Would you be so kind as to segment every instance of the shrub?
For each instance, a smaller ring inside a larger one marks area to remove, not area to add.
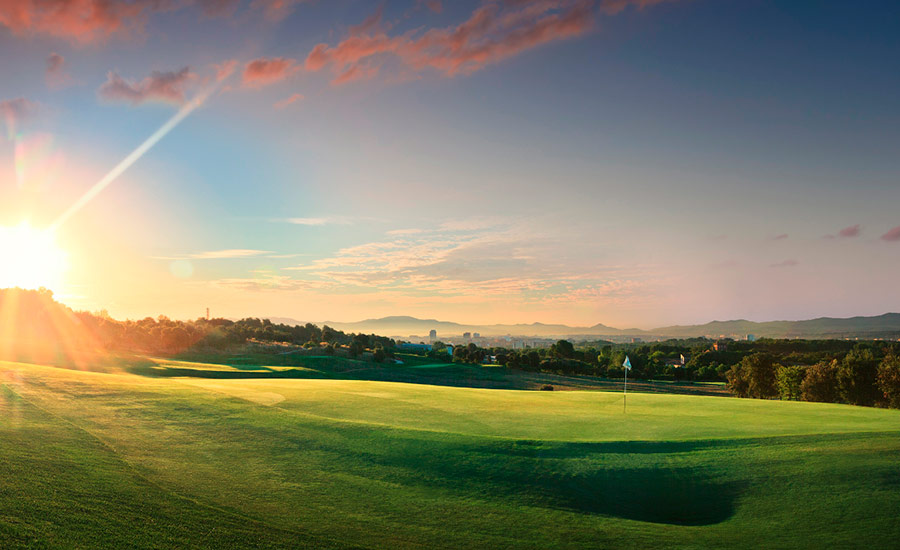
[[[544,385],[542,385],[540,389],[542,391],[554,391],[554,387],[552,385],[546,384]]]

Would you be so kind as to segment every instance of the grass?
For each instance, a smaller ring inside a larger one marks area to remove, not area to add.
[[[127,360],[129,372],[153,377],[175,377],[186,376],[204,378],[237,379],[258,378],[346,379],[386,381],[477,388],[506,389],[538,389],[548,384],[559,390],[573,390],[598,389],[621,391],[623,379],[607,379],[589,376],[567,376],[510,369],[495,365],[476,365],[456,363],[440,363],[428,358],[411,354],[396,354],[403,364],[381,363],[341,357],[298,354],[195,352],[182,354],[178,360],[146,358],[137,361]],[[667,381],[629,380],[629,391],[641,393],[673,393],[693,395],[730,395],[722,383],[690,383]]]
[[[649,393],[628,395],[628,414],[624,415],[620,393],[519,391],[342,379],[183,377],[87,372],[0,362],[0,548],[128,547],[293,548],[301,547],[506,548],[892,547],[900,536],[896,515],[900,507],[900,412],[837,405],[772,402]],[[201,371],[275,373],[286,366],[216,365],[153,362],[157,367]]]

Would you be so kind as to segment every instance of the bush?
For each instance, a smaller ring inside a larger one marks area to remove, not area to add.
[[[552,385],[546,384],[542,386],[541,386],[540,390],[543,391],[554,391],[554,387]]]
[[[838,364],[837,360],[833,360],[831,363],[821,362],[807,368],[804,378],[801,384],[801,399],[805,401],[816,402],[838,402],[839,396],[837,378],[837,372]]]

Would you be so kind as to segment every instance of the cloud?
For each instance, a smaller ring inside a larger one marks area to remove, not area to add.
[[[261,10],[267,20],[274,22],[280,21],[287,17],[292,12],[293,6],[306,0],[254,0],[251,4],[251,8]]]
[[[293,59],[277,57],[279,58],[259,58],[251,61],[246,64],[242,75],[242,81],[245,86],[259,88],[270,85],[285,79],[295,73],[299,68]]]
[[[619,300],[635,301],[641,296],[649,296],[648,284],[619,266],[575,265],[558,256],[558,247],[519,227],[495,227],[479,231],[461,231],[439,227],[425,231],[393,231],[388,240],[371,242],[342,249],[331,256],[286,269],[295,273],[298,280],[332,283],[334,291],[425,298],[431,301],[458,301],[510,298],[537,303],[571,303],[588,300],[600,300],[609,303]]]
[[[8,137],[12,138],[17,132],[20,126],[25,122],[35,117],[41,108],[39,104],[23,97],[15,98],[15,99],[0,101],[0,116],[6,125]]]
[[[800,264],[796,259],[789,259],[778,263],[772,264],[768,267],[775,268],[785,268],[794,267]]]
[[[305,98],[301,93],[295,93],[288,97],[275,103],[274,106],[275,109],[282,109]]]
[[[141,18],[145,10],[157,8],[162,2],[141,1],[129,2],[118,0],[1,0],[0,5],[0,25],[7,27],[16,35],[41,34],[70,39],[82,43],[95,42],[140,26]]]
[[[197,260],[220,259],[234,259],[254,257],[273,253],[271,251],[248,249],[223,249],[225,250],[206,251],[202,252],[169,257],[156,257],[153,259],[168,260],[176,260],[193,259]]]
[[[352,223],[352,219],[344,216],[326,216],[324,217],[299,217],[270,220],[274,222],[287,223],[297,225],[314,226],[333,225],[335,224],[344,225]]]
[[[70,40],[82,44],[101,42],[115,36],[132,36],[141,33],[150,15],[155,13],[170,12],[195,7],[206,17],[228,17],[233,15],[241,4],[241,0],[0,0],[0,27],[6,27],[16,35],[46,35]],[[291,13],[293,6],[305,0],[252,0],[248,10],[259,12],[268,20],[278,22]]]
[[[239,0],[197,0],[204,14],[209,17],[224,16],[228,16],[233,15],[239,4]]]
[[[315,46],[305,59],[305,68],[310,71],[318,71],[329,66],[336,76],[332,83],[338,85],[363,78],[372,78],[378,71],[376,57],[390,55],[396,58],[408,69],[415,71],[431,69],[447,76],[475,73],[485,67],[547,43],[579,36],[593,28],[594,18],[592,2],[567,0],[537,0],[533,2],[488,3],[476,9],[467,20],[456,26],[390,36],[377,25],[381,15],[377,12],[360,25],[351,28],[350,36],[334,46],[322,43]]]
[[[861,232],[861,227],[859,224],[851,226],[842,229],[838,232],[838,236],[844,238],[854,238],[859,236]]]
[[[73,83],[71,75],[66,70],[66,59],[61,55],[54,52],[47,57],[46,64],[45,79],[49,88],[59,89],[67,86]]]
[[[770,238],[772,240],[776,241],[781,240],[785,240],[789,238],[789,234],[780,234]]]
[[[895,242],[900,241],[900,226],[896,226],[888,231],[883,235],[879,239],[890,242]]]
[[[195,76],[190,71],[187,66],[178,71],[165,72],[153,71],[150,76],[138,82],[124,79],[111,70],[107,76],[107,80],[98,90],[98,96],[107,101],[114,102],[126,102],[135,106],[150,102],[181,104],[185,102],[186,87],[194,80]]]
[[[675,1],[673,0],[602,0],[600,4],[600,11],[606,15],[616,15],[624,11],[630,7],[635,7],[642,10],[649,7],[667,2]]]

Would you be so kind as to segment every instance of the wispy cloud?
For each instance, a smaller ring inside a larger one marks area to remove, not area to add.
[[[794,259],[788,259],[786,260],[772,264],[768,267],[775,268],[788,268],[797,266],[800,263]]]
[[[836,235],[832,234],[825,235],[825,239],[848,238],[854,238],[858,237],[861,233],[861,224],[857,224],[841,229]]]
[[[883,241],[894,242],[900,241],[900,226],[896,226],[888,231],[880,237]]]
[[[460,25],[442,28],[433,28],[421,33],[406,33],[390,36],[379,23],[381,18],[378,12],[359,25],[351,28],[349,36],[334,46],[323,43],[317,44],[305,59],[305,68],[309,71],[318,71],[329,66],[335,75],[334,85],[377,75],[379,68],[378,56],[391,55],[412,71],[431,69],[448,76],[473,73],[493,64],[544,44],[585,34],[593,27],[594,17],[592,2],[576,0],[488,3],[478,8]]]
[[[196,78],[187,66],[177,71],[154,71],[147,77],[139,81],[126,80],[119,76],[116,72],[110,71],[107,76],[107,80],[98,90],[98,96],[106,101],[115,102],[124,102],[136,106],[149,102],[166,103],[180,105],[186,101],[186,90],[189,85]]]
[[[172,260],[182,260],[187,259],[200,260],[223,259],[231,259],[255,257],[273,253],[271,251],[250,249],[224,249],[220,250],[209,251],[166,257],[155,257],[155,259]]]
[[[288,106],[295,103],[300,101],[304,98],[303,94],[295,93],[290,96],[284,99],[277,102],[273,105],[275,109],[283,109]]]
[[[233,15],[242,3],[238,0],[13,0],[0,0],[0,27],[8,28],[15,35],[45,35],[66,39],[79,44],[102,42],[112,37],[125,38],[141,34],[150,15],[176,11],[194,7],[205,17],[228,17]],[[269,21],[280,21],[291,13],[293,6],[305,0],[254,0],[249,4],[248,13],[260,13]]]
[[[447,222],[429,230],[401,230],[390,232],[389,238],[342,249],[331,256],[286,269],[300,280],[332,282],[335,290],[386,293],[397,296],[421,296],[433,300],[468,299],[504,296],[526,301],[555,303],[588,299],[637,299],[637,288],[647,289],[647,282],[640,280],[636,269],[629,270],[620,266],[570,266],[554,256],[556,247],[520,226],[477,224],[470,220]]]
[[[656,5],[669,2],[673,2],[676,0],[602,0],[600,4],[600,11],[606,15],[616,15],[631,7],[634,7],[638,9],[644,9]]]
[[[12,138],[22,124],[36,116],[40,109],[40,104],[22,97],[13,99],[0,101],[0,117],[6,125],[8,137]]]
[[[859,236],[861,232],[861,226],[858,224],[841,229],[838,233],[838,236],[844,238],[853,238]]]
[[[279,57],[267,58],[263,57],[248,62],[244,67],[242,75],[242,82],[244,86],[254,88],[259,88],[271,85],[287,78],[294,74],[300,69],[295,60],[289,58]]]
[[[45,79],[48,87],[55,89],[60,89],[69,86],[74,82],[72,77],[65,68],[67,64],[65,58],[61,55],[54,52],[49,55],[46,61]]]
[[[353,223],[353,218],[345,216],[324,216],[320,217],[302,217],[280,218],[269,220],[276,223],[285,223],[297,225],[313,226],[336,225],[347,225]]]

